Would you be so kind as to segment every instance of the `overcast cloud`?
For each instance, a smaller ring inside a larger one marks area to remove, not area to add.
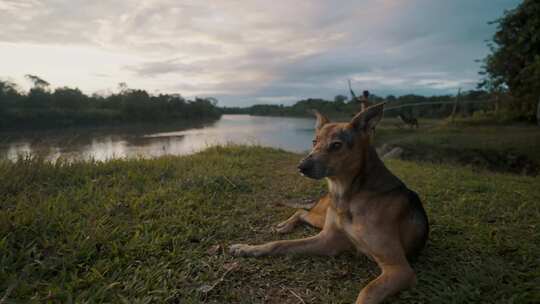
[[[150,92],[180,93],[186,96],[216,96],[222,105],[247,105],[257,103],[289,103],[305,97],[332,98],[335,94],[347,94],[347,79],[351,79],[356,90],[368,89],[378,95],[414,93],[421,94],[440,94],[455,93],[458,88],[472,89],[478,81],[479,64],[473,61],[487,55],[486,41],[495,32],[495,26],[487,24],[518,4],[517,0],[406,0],[326,1],[190,1],[168,0],[157,1],[17,0],[0,0],[0,78],[9,78],[23,85],[25,73],[37,74],[56,86],[66,85],[79,88],[88,93],[116,89],[117,83],[126,81],[130,87],[146,89]]]

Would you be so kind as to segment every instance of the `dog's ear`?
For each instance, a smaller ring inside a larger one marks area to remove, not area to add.
[[[330,120],[325,116],[316,110],[312,110],[312,112],[316,117],[316,123],[315,128],[316,130],[320,130],[324,125],[330,122]]]
[[[383,116],[383,111],[385,102],[383,102],[378,104],[370,106],[361,112],[354,116],[350,123],[355,131],[364,132],[371,132],[375,127],[379,123]]]

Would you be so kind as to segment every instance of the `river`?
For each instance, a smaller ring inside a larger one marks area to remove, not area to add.
[[[59,159],[72,160],[96,160],[100,161],[118,158],[149,158],[165,155],[184,155],[194,153],[215,145],[234,144],[259,145],[278,148],[295,152],[302,152],[310,149],[314,127],[314,119],[283,117],[271,117],[240,115],[223,115],[220,119],[212,123],[200,124],[191,126],[157,125],[140,125],[105,128],[72,128],[33,132],[20,132],[0,133],[0,158],[14,160],[27,155],[38,155],[50,161],[55,161]]]

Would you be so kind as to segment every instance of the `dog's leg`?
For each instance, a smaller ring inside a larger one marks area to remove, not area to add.
[[[416,283],[416,276],[406,257],[405,251],[400,240],[401,239],[394,237],[399,234],[391,233],[385,233],[379,234],[375,232],[368,236],[364,236],[370,255],[376,262],[383,272],[380,275],[361,290],[357,299],[356,304],[373,304],[380,303],[388,297],[406,289],[413,287]]]
[[[237,244],[230,246],[230,253],[235,256],[255,256],[253,257],[272,255],[295,254],[304,254],[327,255],[333,256],[344,250],[351,248],[351,243],[344,234],[337,231],[321,231],[320,233],[314,236],[301,239],[276,241],[258,245]]]
[[[305,210],[297,210],[291,217],[286,220],[282,222],[277,224],[274,228],[274,231],[283,234],[291,232],[301,221],[303,216],[305,215],[309,212]]]
[[[399,291],[413,287],[416,283],[416,275],[408,263],[401,265],[387,265],[382,267],[382,273],[374,280],[370,282],[367,286],[362,289],[356,301],[356,304],[373,304],[380,303],[386,298],[399,292]]]
[[[306,254],[329,255],[335,255],[344,250],[351,248],[352,244],[345,234],[337,228],[335,211],[331,208],[327,208],[326,217],[323,230],[318,234],[314,236],[306,238],[294,240],[284,240],[271,242],[259,245],[235,244],[230,247],[230,254],[237,256],[260,256],[269,255],[292,254]]]
[[[308,224],[314,227],[321,229],[323,228],[326,214],[326,210],[322,215],[317,209],[313,209],[309,211],[303,210],[297,210],[290,218],[283,222],[278,224],[274,229],[276,232],[284,234],[288,233],[294,229],[294,227],[303,222]]]
[[[327,211],[330,201],[328,195],[324,195],[309,211],[303,210],[297,210],[290,218],[285,221],[280,223],[275,226],[274,230],[279,233],[288,233],[294,229],[294,227],[303,222],[317,228],[322,229],[324,225]]]

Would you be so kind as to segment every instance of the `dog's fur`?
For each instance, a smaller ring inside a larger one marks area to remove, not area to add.
[[[379,158],[370,143],[370,136],[375,126],[382,119],[383,105],[379,104],[370,107],[359,113],[349,123],[332,123],[324,116],[317,112],[316,136],[312,150],[308,156],[300,162],[299,169],[302,174],[315,179],[327,178],[330,191],[309,211],[299,210],[290,218],[276,227],[281,232],[290,231],[296,224],[302,221],[322,229],[318,235],[302,239],[277,241],[259,245],[234,244],[230,248],[230,253],[236,256],[257,256],[287,254],[308,254],[335,255],[345,250],[353,248],[363,253],[375,261],[383,272],[360,291],[356,303],[379,303],[389,296],[407,288],[414,286],[416,282],[416,276],[409,263],[409,259],[416,255],[423,248],[428,236],[428,222],[426,214],[416,193],[410,190],[395,176],[388,170]]]

